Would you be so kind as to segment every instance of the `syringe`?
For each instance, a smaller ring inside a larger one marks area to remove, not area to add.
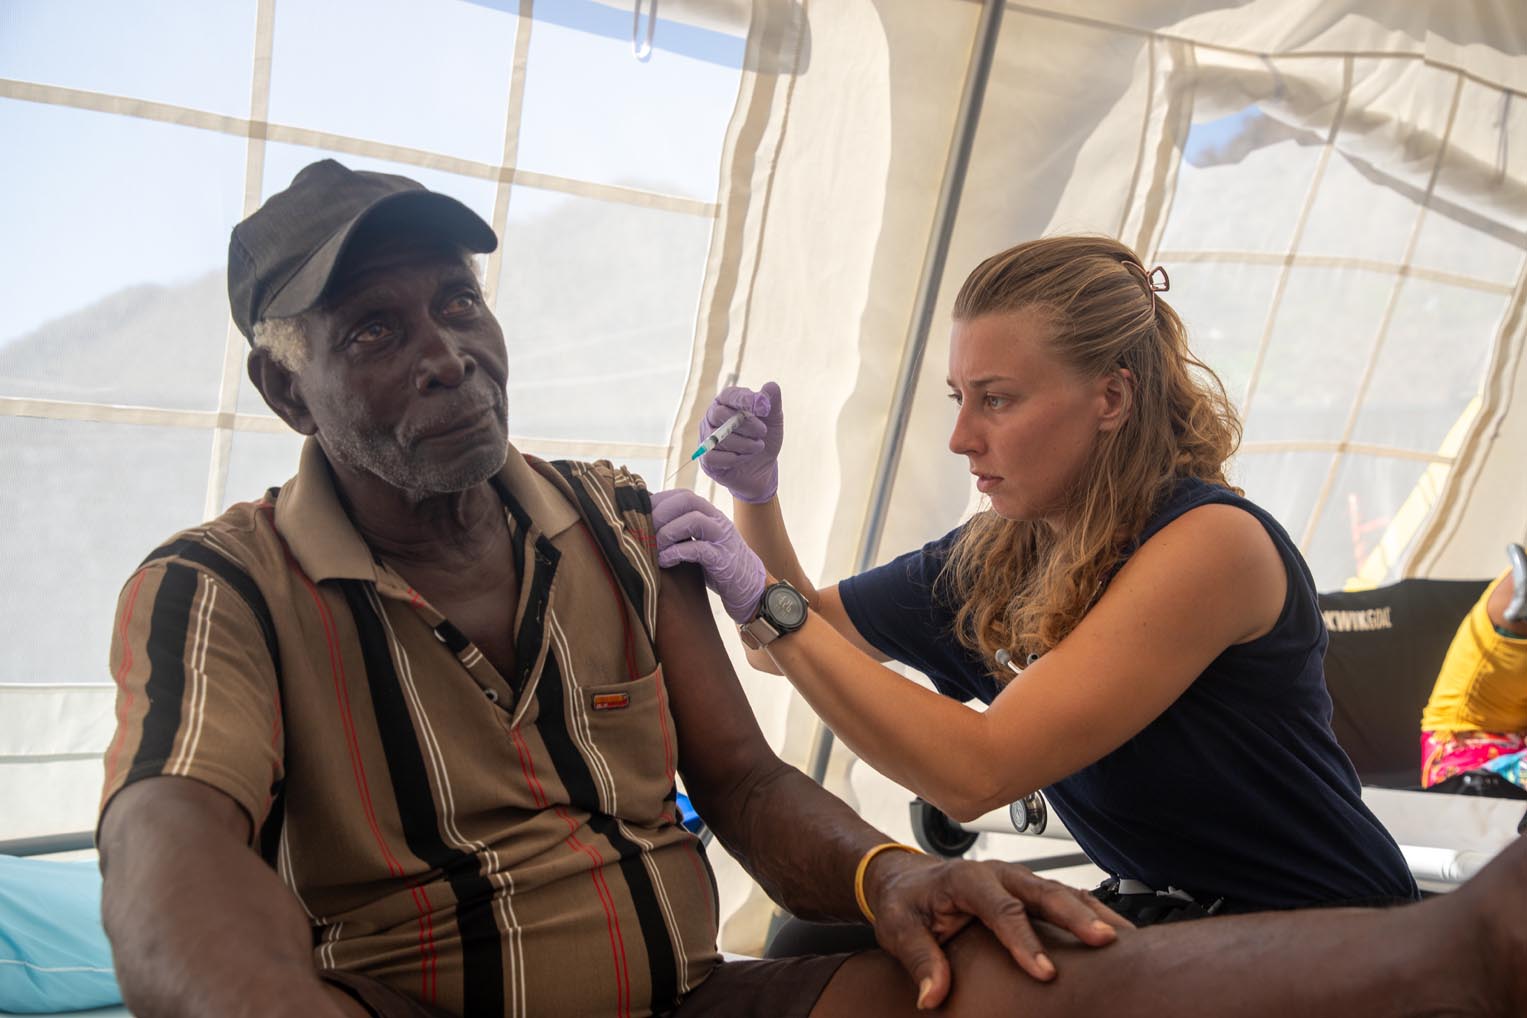
[[[688,458],[687,462],[693,462],[716,447],[722,441],[732,434],[744,419],[752,415],[749,411],[739,410],[702,441]],[[678,472],[677,468],[666,480],[671,480]]]

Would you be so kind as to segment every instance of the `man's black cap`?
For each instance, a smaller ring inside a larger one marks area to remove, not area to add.
[[[318,303],[347,247],[363,223],[441,236],[477,253],[491,252],[498,244],[493,231],[476,213],[454,198],[427,190],[415,181],[396,175],[352,170],[329,158],[304,167],[285,190],[271,196],[261,207],[234,228],[229,245],[228,288],[233,321],[251,342],[255,323],[264,319],[288,317],[307,311]]]

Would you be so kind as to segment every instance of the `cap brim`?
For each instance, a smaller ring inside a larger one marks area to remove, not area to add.
[[[491,228],[472,210],[453,197],[420,189],[387,195],[363,210],[325,241],[266,304],[261,316],[267,318],[283,318],[300,314],[317,306],[329,284],[336,268],[347,253],[351,241],[363,226],[385,219],[401,233],[415,232],[422,236],[441,238],[461,244],[466,250],[476,253],[492,252],[497,246],[497,239]]]

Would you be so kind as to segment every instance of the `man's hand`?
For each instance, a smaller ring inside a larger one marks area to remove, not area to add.
[[[919,986],[918,1008],[929,1009],[941,1004],[950,992],[950,966],[940,946],[975,920],[987,926],[1027,973],[1043,982],[1056,973],[1031,924],[1031,918],[1046,921],[1075,935],[1083,943],[1097,948],[1114,942],[1118,931],[1132,925],[1086,892],[1038,876],[1019,864],[954,860],[939,862],[906,853],[886,852],[871,861],[865,877],[865,895],[876,918],[875,931],[880,946],[899,961]]]

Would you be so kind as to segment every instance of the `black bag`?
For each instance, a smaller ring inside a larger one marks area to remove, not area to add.
[[[1225,913],[1225,898],[1215,898],[1206,903],[1179,889],[1163,892],[1152,891],[1124,892],[1119,890],[1120,880],[1115,877],[1106,880],[1089,893],[1138,927],[1199,919]]]

